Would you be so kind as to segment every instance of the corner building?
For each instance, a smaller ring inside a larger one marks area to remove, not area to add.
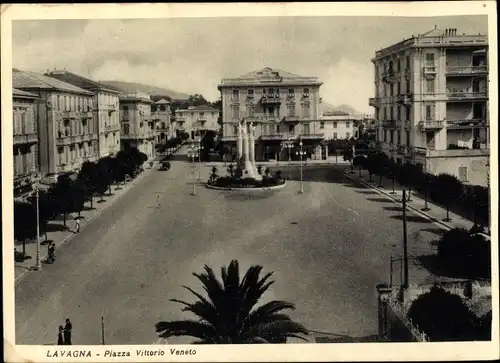
[[[37,118],[38,104],[39,96],[13,88],[13,144],[14,198],[19,198],[29,194],[32,190],[32,178],[33,174],[38,172],[38,131]]]
[[[37,115],[38,119],[39,163],[41,176],[48,182],[55,182],[58,176],[76,174],[85,161],[96,161],[98,157],[98,134],[93,119],[93,93],[57,79],[32,72],[17,71],[13,70],[13,87],[37,95],[40,99],[38,103]]]
[[[419,35],[378,51],[372,61],[375,67],[375,97],[369,100],[369,104],[375,108],[375,117],[378,123],[378,139],[381,149],[390,157],[399,162],[408,161],[433,174],[448,173],[457,176],[462,182],[486,186],[487,180],[489,151],[488,78],[488,37],[482,34],[472,35],[460,34],[457,29],[440,30],[436,28],[426,33]]]
[[[313,153],[321,158],[321,143],[326,135],[320,127],[319,115],[320,111],[320,98],[319,91],[322,84],[317,77],[305,77],[280,70],[266,67],[260,70],[247,73],[239,77],[222,79],[218,87],[221,93],[222,105],[222,114],[221,141],[225,150],[227,160],[235,160],[237,153],[236,143],[238,132],[238,124],[245,120],[255,126],[255,157],[257,161],[278,160],[286,160],[289,149],[284,146],[288,143],[298,146],[299,140],[303,142],[303,147],[310,158]]]
[[[153,102],[148,94],[140,92],[120,93],[119,100],[121,127],[121,149],[126,150],[130,148],[135,148],[147,155],[149,160],[155,157],[155,138],[156,132],[153,118],[151,112],[151,106]]]
[[[92,80],[64,70],[60,71],[54,70],[45,75],[73,85],[86,90],[94,94],[93,101],[93,120],[94,126],[98,133],[98,154],[99,158],[103,158],[107,156],[114,156],[120,149],[120,123],[118,111],[119,98],[118,97],[119,91],[103,85],[98,82]]]

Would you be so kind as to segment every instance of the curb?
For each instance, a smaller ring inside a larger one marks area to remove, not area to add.
[[[283,188],[287,185],[286,181],[284,182],[286,183],[275,186],[270,187],[250,188],[229,188],[223,187],[211,186],[205,183],[205,187],[209,189],[227,191],[259,191],[259,190],[263,191],[278,190]]]
[[[116,195],[114,199],[104,207],[98,211],[90,218],[86,219],[85,223],[80,225],[80,231],[84,229],[89,223],[97,217],[117,200],[122,196],[132,187],[136,184],[135,182],[141,179],[145,176],[148,170],[150,171],[154,169],[144,169],[144,172],[140,174],[139,179],[136,179],[126,186],[128,187],[120,193]],[[33,271],[32,268],[36,265],[32,265],[27,267],[19,276],[15,277],[15,287],[27,273]],[[71,241],[78,234],[72,233],[66,237],[56,244],[56,248],[57,247],[61,246],[67,242]],[[48,254],[46,253],[42,254],[41,252],[40,257],[41,261],[47,258]]]
[[[444,229],[450,230],[456,227],[454,227],[434,217],[429,214],[422,211],[417,208],[410,205],[411,204],[406,204],[407,208],[411,210],[415,213],[426,218],[439,225]],[[393,197],[393,196],[378,188],[362,181],[357,178],[353,177],[345,172],[343,174],[349,178],[370,189],[376,190],[378,193],[383,195],[395,203],[402,205],[402,201]]]

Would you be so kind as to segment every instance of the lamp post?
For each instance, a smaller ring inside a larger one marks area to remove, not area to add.
[[[196,182],[195,169],[196,167],[194,163],[196,157],[199,157],[198,148],[193,145],[190,145],[190,150],[188,153],[189,158],[191,159],[192,165],[192,174],[193,184],[192,195],[196,195]]]
[[[201,180],[201,151],[203,150],[203,146],[201,144],[201,139],[199,140],[198,141],[197,149],[198,153],[198,180]]]
[[[299,143],[299,151],[297,151],[297,155],[301,156],[300,157],[300,188],[299,193],[302,194],[304,193],[303,186],[303,157],[305,154],[305,152],[303,150],[303,144],[301,140]]]
[[[291,179],[292,175],[291,177],[292,172],[291,165],[291,154],[292,150],[291,150],[294,146],[290,139],[289,138],[289,142],[286,143],[285,146],[288,150],[288,154],[289,172],[289,179]]]
[[[35,189],[36,205],[36,248],[37,246],[36,253],[36,259],[35,270],[41,270],[40,249],[40,224],[39,201],[39,182],[40,178],[36,172],[34,179],[33,180],[33,185]]]

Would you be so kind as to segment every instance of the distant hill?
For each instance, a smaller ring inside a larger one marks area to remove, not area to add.
[[[164,88],[138,83],[119,81],[103,80],[105,81],[100,81],[100,83],[116,88],[125,92],[132,92],[136,91],[146,93],[152,96],[159,96],[168,97],[174,100],[187,100],[190,95]]]
[[[335,106],[326,102],[323,102],[322,105],[323,105],[323,109],[325,112],[330,111],[340,111],[346,113],[350,115],[355,115],[360,114],[354,108],[346,104],[338,105],[340,106]]]

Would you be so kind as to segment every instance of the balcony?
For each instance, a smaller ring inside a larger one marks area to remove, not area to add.
[[[279,104],[281,103],[281,99],[279,95],[277,94],[273,94],[271,95],[265,95],[261,97],[260,102],[260,103],[265,104]]]
[[[378,98],[373,97],[369,98],[369,106],[375,107],[379,106],[380,103],[380,99]]]
[[[383,128],[392,129],[397,127],[396,125],[396,121],[394,120],[381,120],[380,123],[382,127]]]
[[[299,138],[303,140],[321,140],[325,138],[325,134],[323,133],[318,132],[316,133],[300,133]]]
[[[301,118],[298,116],[285,116],[282,118],[282,122],[286,123],[290,123],[295,124],[299,122],[300,122]]]
[[[478,66],[473,66],[469,65],[467,66],[448,66],[446,69],[446,75],[449,76],[461,76],[482,75],[486,75],[488,72],[488,68],[486,65]]]
[[[235,135],[224,135],[220,137],[220,141],[235,141],[237,140],[237,136]]]
[[[273,115],[269,114],[253,114],[255,115],[251,116],[244,117],[244,120],[249,123],[251,122],[254,123],[263,123],[276,122],[280,122],[281,118],[278,116]]]
[[[84,111],[86,112],[81,112],[81,118],[85,119],[89,119],[93,117],[93,115],[92,111]]]
[[[117,125],[105,125],[103,129],[104,133],[106,133],[120,131],[121,127],[118,123]]]
[[[186,121],[186,117],[176,117],[175,120],[176,122],[181,123],[185,122]]]
[[[390,70],[382,74],[382,81],[386,83],[392,83],[396,82],[399,77],[396,74],[393,70]]]
[[[487,121],[483,119],[457,119],[455,120],[446,120],[446,123],[447,129],[458,129],[471,128],[488,127]]]
[[[230,100],[232,104],[233,103],[240,103],[240,97],[238,96],[231,96]]]
[[[476,92],[458,91],[447,91],[446,96],[447,94],[448,101],[461,101],[482,100],[486,100],[487,98],[487,92],[485,91]]]
[[[424,66],[423,72],[425,76],[435,76],[437,73],[437,67],[433,65],[427,65],[429,66]]]
[[[401,155],[407,155],[409,152],[409,147],[405,145],[397,145],[396,152]]]
[[[281,140],[296,139],[297,137],[297,135],[296,134],[288,133],[267,133],[269,134],[264,134],[260,136],[260,139],[264,141],[273,140]]]
[[[19,144],[34,144],[38,143],[38,134],[36,133],[24,133],[20,134],[14,134],[14,138],[13,141],[14,145]]]
[[[426,120],[424,121],[420,121],[419,126],[422,130],[431,130],[442,129],[444,126],[444,124],[442,120]]]
[[[56,145],[59,146],[69,145],[78,143],[87,142],[95,140],[97,140],[97,134],[88,133],[87,134],[75,135],[66,136],[58,137],[56,139]]]
[[[76,117],[76,112],[72,111],[63,111],[62,114],[62,118],[65,119],[75,119]]]

